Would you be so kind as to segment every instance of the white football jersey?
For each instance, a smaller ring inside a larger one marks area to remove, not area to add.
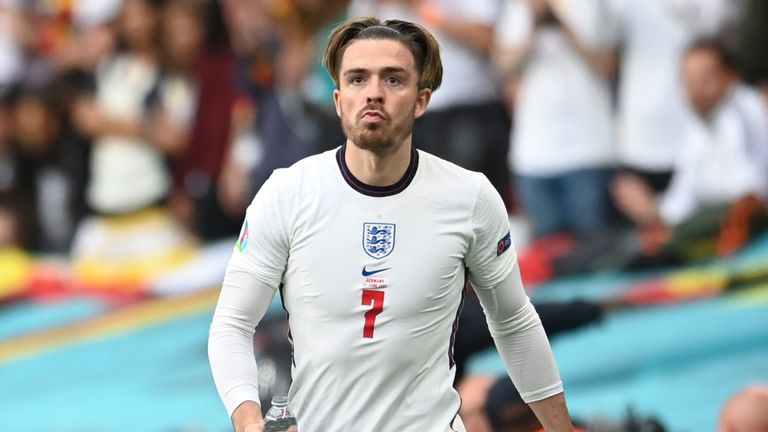
[[[451,353],[467,278],[477,287],[493,287],[506,278],[515,265],[506,210],[496,191],[482,174],[471,172],[424,152],[412,150],[411,163],[401,182],[389,187],[371,187],[355,179],[347,169],[342,148],[305,159],[289,168],[276,171],[258,193],[247,212],[246,221],[230,266],[240,268],[268,285],[281,288],[294,349],[290,400],[301,432],[354,430],[376,432],[398,431],[441,432],[464,429],[457,415],[461,401],[452,386],[455,372]]]

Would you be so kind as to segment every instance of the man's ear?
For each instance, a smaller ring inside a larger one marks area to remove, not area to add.
[[[340,101],[340,91],[338,88],[333,90],[333,99],[335,107],[336,112],[338,117],[341,118]]]
[[[416,103],[415,110],[415,118],[418,118],[422,116],[426,110],[430,100],[431,100],[432,90],[428,88],[424,88],[419,90]]]

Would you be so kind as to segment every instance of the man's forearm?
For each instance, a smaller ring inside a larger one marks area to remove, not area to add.
[[[463,44],[484,57],[490,54],[493,43],[494,36],[492,27],[484,24],[458,18],[450,17],[443,22],[440,28],[442,32]]]
[[[539,420],[546,432],[573,432],[573,426],[567,408],[563,392],[558,394],[538,401],[529,403],[530,407]]]
[[[254,329],[265,314],[271,302],[274,291],[271,287],[255,279],[246,272],[233,269],[229,267],[226,272],[222,289],[210,329],[208,352],[212,375],[220,396],[229,414],[235,419],[235,411],[244,407],[248,413],[247,404],[259,402],[258,381],[258,369],[254,354],[253,343]]]
[[[581,40],[569,25],[562,23],[561,28],[566,40],[571,46],[587,63],[594,72],[600,76],[607,79],[612,79],[616,73],[618,62],[618,57],[615,50],[596,50],[588,48]]]
[[[489,55],[490,53],[494,36],[494,31],[492,25],[485,23],[450,14],[446,14],[441,7],[432,2],[421,2],[415,5],[415,11],[418,15],[422,23],[431,28],[438,31],[462,44],[483,56]]]
[[[500,76],[508,78],[517,75],[520,71],[532,52],[535,41],[535,36],[531,36],[522,43],[515,46],[503,46],[499,45],[495,46],[493,56],[493,65]]]
[[[483,289],[475,287],[475,291],[484,309],[490,332],[511,379],[525,402],[540,400],[563,392],[562,385],[552,352],[538,315],[525,294],[520,279],[519,268],[516,264],[513,272],[503,281],[495,287]]]

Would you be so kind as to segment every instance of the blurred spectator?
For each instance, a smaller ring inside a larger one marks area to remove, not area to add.
[[[593,234],[609,225],[608,179],[614,160],[613,150],[611,102],[609,84],[615,69],[614,27],[605,0],[577,0],[566,2],[546,0],[508,0],[497,26],[498,32],[496,66],[506,78],[521,77],[514,110],[514,125],[511,142],[510,165],[516,177],[517,192],[522,208],[532,227],[534,238],[563,231],[584,235]]]
[[[768,192],[768,115],[759,93],[740,82],[733,58],[721,42],[710,39],[696,41],[687,49],[682,62],[682,70],[690,112],[685,116],[683,140],[669,187],[658,200],[655,191],[637,176],[626,177],[613,186],[619,208],[635,223],[635,227],[609,232],[594,241],[578,245],[566,255],[554,259],[553,273],[559,275],[573,274],[610,268],[640,269],[681,263],[730,254],[738,250],[768,227],[768,210],[764,200]]]
[[[74,119],[81,131],[92,138],[94,147],[91,160],[91,177],[87,192],[87,202],[95,211],[105,214],[118,214],[140,210],[163,201],[167,197],[170,182],[164,154],[181,152],[181,142],[164,141],[166,122],[158,108],[163,87],[163,78],[160,73],[158,36],[159,6],[154,0],[125,0],[119,23],[121,42],[125,48],[98,69],[96,95],[78,101],[73,113]]]
[[[503,377],[496,380],[490,388],[487,395],[485,406],[488,420],[494,432],[537,432],[543,430],[540,423],[531,409],[522,399],[512,382],[507,377]]]
[[[146,259],[169,253],[178,253],[178,249],[188,246],[187,236],[170,216],[166,206],[171,184],[169,158],[184,151],[184,136],[195,102],[190,89],[172,75],[163,73],[160,38],[161,0],[125,0],[117,23],[120,51],[98,67],[96,75],[96,90],[93,96],[80,98],[74,105],[72,116],[79,130],[91,138],[90,178],[86,190],[86,202],[97,215],[83,221],[78,229],[72,254],[79,260],[115,260]]]
[[[27,84],[39,86],[51,81],[55,73],[72,69],[93,69],[98,61],[104,58],[114,47],[114,41],[108,26],[119,10],[122,0],[1,0],[0,5],[0,21],[4,21],[0,28],[0,70],[15,64],[16,76]],[[6,43],[9,39],[3,34],[11,34],[13,44],[10,48]],[[3,2],[10,6],[2,8]]]
[[[622,49],[618,101],[618,155],[622,170],[614,180],[614,195],[619,201],[631,199],[620,195],[623,182],[643,182],[658,195],[668,187],[672,174],[674,162],[683,140],[685,118],[688,109],[684,94],[680,66],[685,49],[696,37],[717,35],[733,19],[731,11],[724,7],[725,0],[651,0],[647,1],[613,0],[613,6],[618,22],[620,44]]]
[[[456,389],[461,399],[461,404],[459,414],[465,426],[467,432],[492,432],[485,409],[489,390],[493,385],[497,379],[495,376],[479,375],[477,376],[469,376],[458,384]]]
[[[725,405],[720,416],[717,432],[768,432],[768,387],[761,385],[756,385],[743,390],[738,393],[729,400]]]
[[[494,432],[545,432],[540,423],[528,405],[524,403],[518,391],[508,377],[504,376],[497,379],[488,391],[484,409],[489,423]],[[625,419],[617,420],[593,420],[583,421],[574,417],[574,432],[665,432],[666,428],[660,421],[653,417],[638,417],[630,409]]]
[[[383,19],[400,19],[425,25],[434,34],[440,44],[444,73],[441,89],[431,100],[427,111],[414,125],[414,144],[417,148],[429,152],[468,169],[484,173],[509,205],[509,173],[505,162],[508,152],[509,116],[499,95],[500,89],[489,60],[494,34],[494,25],[500,11],[500,3],[496,0],[478,0],[472,1],[448,0],[354,0],[349,9],[350,16],[373,16]]]
[[[241,109],[236,118],[241,121],[251,116],[255,117],[255,128],[249,128],[240,123],[240,136],[236,137],[240,144],[230,154],[242,156],[244,147],[250,146],[248,158],[254,166],[251,170],[248,190],[244,201],[248,201],[276,168],[288,166],[303,157],[338,146],[345,141],[336,114],[329,106],[319,106],[313,98],[305,92],[306,79],[318,62],[316,50],[318,41],[331,21],[339,18],[348,5],[348,0],[319,1],[306,0],[290,3],[274,0],[259,2],[240,2],[233,0],[225,0],[223,3],[234,46],[238,49],[241,60],[238,72],[255,108],[251,113],[245,104],[240,104]],[[243,166],[232,162],[227,167],[242,170]]]
[[[174,160],[175,191],[172,202],[175,211],[202,240],[209,240],[236,235],[240,226],[241,212],[246,204],[240,198],[230,196],[243,193],[232,192],[232,188],[243,187],[233,185],[243,174],[230,181],[222,181],[222,173],[233,136],[234,111],[238,109],[239,92],[236,81],[235,57],[230,47],[230,42],[219,1],[210,0],[172,0],[166,5],[163,16],[163,43],[165,47],[166,71],[179,86],[187,88],[186,92],[194,95],[196,102],[189,106],[187,117],[177,123],[185,125],[186,150]]]
[[[685,56],[682,69],[689,103],[694,112],[685,122],[685,137],[670,187],[658,204],[649,189],[640,183],[626,183],[621,193],[621,208],[642,227],[660,223],[669,226],[675,226],[692,217],[702,210],[714,206],[727,206],[750,196],[762,199],[768,192],[768,179],[765,174],[768,169],[768,114],[758,92],[740,83],[733,59],[723,45],[713,40],[703,40],[691,45]]]
[[[733,253],[768,227],[768,210],[764,202],[768,189],[768,114],[759,93],[740,82],[732,56],[720,42],[713,40],[700,40],[689,48],[683,60],[683,73],[687,95],[692,111],[685,124],[685,137],[670,186],[658,201],[652,191],[642,182],[623,182],[619,191],[621,209],[641,227],[641,246],[643,254],[629,266],[635,268],[677,263]]]
[[[634,175],[643,180],[657,193],[664,192],[671,178],[673,165],[683,134],[683,120],[687,109],[680,72],[680,63],[685,49],[692,39],[691,34],[682,20],[673,15],[669,0],[654,0],[639,2],[627,0],[615,0],[614,6],[618,24],[621,49],[621,78],[619,82],[618,109],[618,156],[625,175]]]
[[[17,153],[18,175],[16,187],[26,203],[19,203],[30,209],[30,218],[24,221],[33,227],[31,236],[27,238],[24,246],[36,251],[62,253],[68,251],[77,222],[84,212],[83,192],[86,176],[87,153],[85,144],[69,127],[65,115],[65,88],[62,81],[44,87],[31,89],[22,87],[15,96],[12,110],[13,130],[12,141]]]

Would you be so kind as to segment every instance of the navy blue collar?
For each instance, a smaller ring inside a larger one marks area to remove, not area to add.
[[[418,161],[419,159],[418,152],[412,145],[411,152],[411,156],[408,168],[402,178],[394,184],[387,186],[379,186],[369,185],[359,180],[350,172],[345,159],[346,143],[337,150],[336,159],[342,176],[348,185],[358,192],[365,195],[375,197],[384,197],[398,194],[407,188],[414,178],[418,168]]]

